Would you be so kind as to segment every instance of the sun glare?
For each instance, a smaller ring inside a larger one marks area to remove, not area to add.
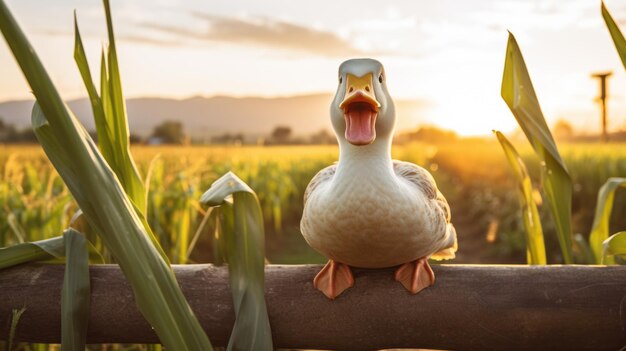
[[[517,126],[514,118],[504,103],[485,104],[480,101],[460,97],[455,104],[448,103],[439,105],[433,107],[433,115],[441,116],[431,122],[441,128],[451,130],[462,136],[482,136],[490,134],[492,130],[499,130],[505,133],[512,131]]]

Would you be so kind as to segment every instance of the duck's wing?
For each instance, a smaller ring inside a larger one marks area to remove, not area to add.
[[[457,238],[455,229],[451,222],[451,215],[449,206],[446,199],[437,188],[435,180],[430,173],[423,168],[412,163],[394,160],[393,165],[395,173],[398,177],[402,178],[412,183],[431,201],[432,207],[435,212],[435,219],[437,223],[434,227],[437,234],[441,233],[441,245],[437,252],[433,253],[431,258],[439,260],[444,259],[453,259],[457,250]]]
[[[304,197],[304,203],[305,207],[309,196],[313,192],[319,187],[319,185],[329,181],[334,177],[336,170],[337,166],[338,165],[334,164],[323,169],[316,174],[310,182],[305,190]]]

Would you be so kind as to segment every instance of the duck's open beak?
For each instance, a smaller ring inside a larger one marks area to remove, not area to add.
[[[357,77],[351,74],[347,74],[346,79],[346,92],[344,100],[340,103],[339,107],[344,111],[344,116],[346,124],[345,138],[352,144],[357,145],[366,145],[372,143],[376,137],[375,125],[378,112],[381,105],[377,100],[373,88],[373,74],[369,73],[363,76]]]

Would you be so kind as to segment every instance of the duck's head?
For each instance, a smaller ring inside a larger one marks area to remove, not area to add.
[[[353,145],[362,146],[374,143],[378,140],[390,141],[395,124],[395,113],[394,106],[386,86],[386,78],[383,65],[378,61],[371,59],[352,59],[342,63],[339,68],[338,88],[331,105],[331,121],[340,143],[344,140]]]

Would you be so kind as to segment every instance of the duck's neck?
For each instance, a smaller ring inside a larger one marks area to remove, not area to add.
[[[338,177],[368,177],[376,175],[381,176],[389,176],[393,175],[393,165],[391,155],[391,138],[382,137],[378,139],[372,144],[364,146],[356,146],[349,143],[344,139],[339,140],[340,153],[336,173]]]

